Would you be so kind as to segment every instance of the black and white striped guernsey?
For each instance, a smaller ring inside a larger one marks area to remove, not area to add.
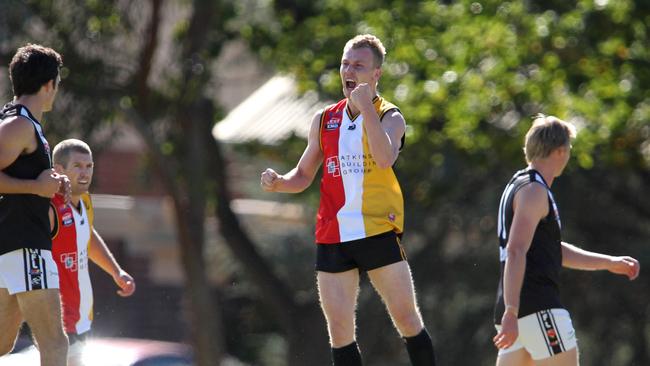
[[[559,274],[562,264],[561,235],[561,223],[558,209],[552,193],[545,180],[539,172],[531,168],[527,168],[516,173],[504,189],[499,205],[498,228],[500,259],[500,278],[498,287],[494,318],[496,324],[500,324],[505,309],[503,295],[503,280],[505,264],[507,257],[506,247],[514,214],[513,203],[515,195],[523,186],[535,182],[545,187],[548,193],[549,213],[538,223],[529,249],[526,255],[526,266],[520,298],[519,318],[542,310],[556,308],[564,308],[560,302],[559,289]]]
[[[50,228],[48,214],[50,199],[32,194],[12,194],[0,193],[0,255],[22,248],[41,249],[51,250]],[[37,147],[32,153],[19,155],[17,160],[1,171],[12,177],[22,179],[36,179],[44,170],[52,168],[51,155],[48,143],[44,136],[41,125],[24,105],[9,103],[0,112],[0,120],[15,116],[23,116],[33,124]]]

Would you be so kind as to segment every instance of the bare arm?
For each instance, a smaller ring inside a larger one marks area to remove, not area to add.
[[[611,256],[584,250],[568,243],[562,242],[562,265],[567,268],[582,270],[607,270],[616,274],[626,275],[631,281],[638,277],[640,270],[640,264],[636,259],[626,256]]]
[[[366,114],[363,115],[364,119],[364,126],[367,132],[369,147],[374,159],[380,168],[387,168],[392,166],[395,162],[398,156],[401,143],[401,138],[405,132],[405,121],[402,115],[397,111],[389,112],[381,122],[376,112],[373,110],[366,113],[370,116],[367,120]]]
[[[546,189],[539,184],[532,183],[523,187],[516,194],[514,200],[514,215],[509,234],[509,239],[506,247],[507,255],[503,281],[504,301],[506,308],[502,318],[502,329],[493,340],[498,348],[506,348],[512,345],[518,336],[518,329],[517,322],[521,290],[523,282],[526,264],[526,255],[530,247],[537,225],[542,218],[547,215],[549,209]]]
[[[382,121],[378,115],[372,102],[371,90],[367,84],[361,84],[351,92],[350,99],[359,110],[363,117],[363,125],[367,135],[368,139],[369,148],[373,158],[380,168],[384,169],[392,166],[395,162],[398,156],[401,143],[401,139],[405,132],[405,121],[400,112],[396,111],[390,112],[385,115]]]
[[[121,268],[97,231],[93,227],[91,234],[91,238],[89,246],[89,258],[103,270],[112,277],[115,282],[121,289],[116,292],[121,296],[129,296],[133,294],[135,290],[135,282],[131,276]]]
[[[320,146],[320,122],[321,112],[317,112],[313,117],[308,138],[308,144],[296,167],[284,175],[280,175],[272,169],[266,169],[261,175],[261,186],[266,191],[272,192],[295,193],[301,192],[311,185],[318,170],[322,162],[323,156]]]
[[[17,117],[9,118],[0,123],[0,170],[5,169],[18,159],[21,154],[30,152],[34,150],[36,142],[35,140],[34,129],[31,122],[23,117]],[[45,169],[37,179],[18,179],[10,176],[0,171],[0,193],[17,194],[34,194],[49,198],[53,196],[59,189],[61,181],[59,176],[51,169]]]

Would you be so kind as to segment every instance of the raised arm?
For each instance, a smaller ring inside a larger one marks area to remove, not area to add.
[[[631,281],[638,277],[640,270],[640,263],[635,259],[628,256],[613,256],[587,251],[570,244],[562,242],[562,266],[568,268],[582,270],[607,270],[613,273],[627,276]]]
[[[523,282],[526,264],[526,255],[530,247],[537,226],[541,219],[548,214],[549,209],[546,189],[536,182],[523,186],[515,195],[514,202],[514,215],[509,234],[509,238],[506,248],[507,253],[503,281],[505,311],[502,318],[502,330],[492,339],[498,348],[509,348],[518,337],[518,326],[517,322],[521,290]]]
[[[296,193],[304,191],[313,181],[318,169],[322,163],[323,155],[320,146],[320,123],[321,111],[313,115],[308,138],[308,144],[296,167],[284,175],[280,175],[272,169],[268,168],[261,175],[261,185],[264,190],[270,192]]]
[[[91,237],[88,254],[90,259],[112,277],[114,281],[120,289],[116,292],[121,296],[125,297],[133,294],[135,290],[135,283],[132,277],[125,271],[121,268],[103,240],[93,227],[91,234]]]
[[[399,111],[393,111],[386,114],[382,121],[378,115],[372,102],[373,92],[368,84],[363,83],[358,86],[351,93],[350,98],[352,102],[360,111],[363,117],[363,125],[368,138],[369,149],[375,161],[380,168],[387,168],[392,166],[395,162],[398,156],[402,137],[405,132],[405,121],[402,115]]]

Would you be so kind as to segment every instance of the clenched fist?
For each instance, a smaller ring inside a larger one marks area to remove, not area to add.
[[[48,198],[52,198],[57,192],[65,192],[66,189],[69,193],[70,187],[70,183],[66,176],[60,175],[53,170],[55,169],[46,169],[37,177],[35,186],[36,190],[34,193],[40,196]]]
[[[282,177],[272,169],[268,168],[261,174],[261,185],[262,189],[268,192],[272,192],[276,190],[276,186]]]
[[[374,95],[370,86],[368,83],[361,83],[354,88],[350,94],[350,100],[354,105],[358,109],[361,111],[367,108],[373,108],[372,101],[375,95]]]

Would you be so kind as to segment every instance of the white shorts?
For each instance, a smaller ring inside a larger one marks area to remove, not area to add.
[[[0,288],[6,288],[10,295],[22,292],[43,289],[59,289],[59,278],[57,266],[52,257],[51,251],[38,249],[28,249],[24,248],[15,250],[11,252],[0,255]]]
[[[550,309],[531,314],[518,319],[519,335],[514,344],[508,348],[499,350],[498,355],[504,355],[524,348],[531,356],[533,360],[541,360],[572,349],[577,347],[577,341],[571,319],[567,310],[563,309]],[[495,325],[499,332],[501,328],[501,325]]]

